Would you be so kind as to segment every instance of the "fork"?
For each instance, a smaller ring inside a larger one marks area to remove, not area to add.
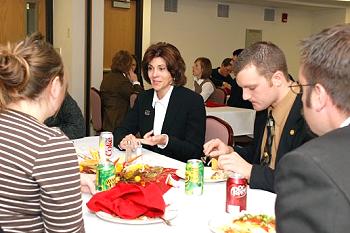
[[[159,218],[168,226],[172,226],[172,225],[171,221],[166,219],[162,217]]]

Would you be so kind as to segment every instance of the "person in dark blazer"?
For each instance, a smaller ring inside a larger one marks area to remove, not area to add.
[[[199,159],[202,154],[202,147],[204,143],[205,133],[205,122],[206,116],[204,102],[200,95],[184,87],[186,82],[185,71],[185,64],[178,49],[171,44],[160,42],[149,47],[145,53],[142,63],[142,71],[145,80],[152,85],[152,89],[139,94],[134,106],[128,113],[124,121],[114,132],[115,146],[125,150],[129,143],[134,147],[140,142],[148,149],[175,159],[185,162],[189,159]],[[136,133],[140,134],[141,138],[136,138]]]
[[[251,102],[248,100],[244,100],[243,97],[243,90],[237,83],[236,79],[234,78],[231,82],[230,84],[231,86],[229,99],[227,100],[227,104],[228,106],[242,108],[253,109]],[[243,50],[244,49],[237,49],[233,51],[233,55],[232,59],[234,63],[238,58],[238,57]]]
[[[128,110],[130,106],[130,97],[133,93],[137,94],[143,90],[137,77],[132,68],[133,58],[129,52],[124,50],[119,50],[113,58],[111,68],[111,72],[105,74],[100,87],[100,91],[102,103],[102,110],[103,122],[102,126],[103,130],[108,131],[112,131],[120,125],[122,121],[125,117]]]
[[[301,64],[299,74],[299,83],[298,87],[302,92],[302,98],[305,118],[311,129],[318,137],[289,153],[282,158],[277,168],[275,177],[277,198],[275,207],[276,217],[276,229],[278,233],[290,233],[294,232],[313,233],[317,232],[328,233],[338,233],[349,232],[350,226],[350,172],[349,168],[350,162],[350,91],[350,76],[349,72],[350,62],[349,56],[350,52],[350,24],[332,26],[306,39],[301,42]]]
[[[53,116],[45,120],[45,124],[50,127],[56,127],[60,128],[69,139],[74,139],[81,138],[86,136],[85,127],[85,121],[82,112],[77,103],[71,96],[69,93],[67,93],[59,111]]]
[[[252,143],[244,148],[237,146],[233,148],[216,139],[208,142],[204,145],[204,153],[211,156],[219,156],[219,166],[225,170],[231,171],[239,173],[248,179],[251,188],[256,188],[274,192],[274,171],[279,161],[284,154],[296,148],[311,138],[305,121],[301,115],[302,104],[300,96],[293,92],[289,85],[293,84],[289,79],[286,61],[283,51],[271,42],[258,42],[243,50],[234,64],[234,70],[237,82],[243,89],[243,98],[250,101],[257,112],[254,127],[254,139]],[[269,130],[266,123],[272,124]],[[271,116],[268,118],[268,111]]]

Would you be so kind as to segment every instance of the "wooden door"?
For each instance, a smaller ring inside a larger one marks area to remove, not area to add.
[[[26,3],[29,1],[21,0],[0,0],[0,43],[5,45],[8,41],[15,42],[21,40],[26,36],[27,32],[27,22],[26,15],[27,17],[26,7]],[[31,0],[32,3],[36,3],[37,11],[37,30],[41,32],[45,36],[45,0]]]
[[[118,8],[112,8],[112,0],[105,0],[104,19],[104,68],[110,68],[112,59],[115,53],[120,50],[126,50],[134,54],[135,52],[135,41],[136,19],[136,1],[130,1],[130,9]]]

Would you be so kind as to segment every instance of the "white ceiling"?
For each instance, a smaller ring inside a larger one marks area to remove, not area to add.
[[[327,0],[220,0],[217,2],[224,3],[235,3],[252,5],[267,6],[265,7],[278,8],[284,7],[293,8],[314,9],[327,9],[331,8],[336,9],[350,7],[350,3],[349,1]]]

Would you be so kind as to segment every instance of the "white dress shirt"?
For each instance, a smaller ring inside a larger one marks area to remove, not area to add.
[[[340,126],[340,128],[347,126],[350,124],[350,117],[348,117]]]
[[[205,103],[207,100],[214,91],[214,89],[213,85],[209,82],[206,82],[208,83],[203,84],[201,93],[199,93],[202,97]],[[199,79],[196,77],[195,76],[194,80],[198,85],[202,85],[200,84],[205,80],[203,79]]]
[[[153,134],[156,135],[161,135],[162,133],[162,129],[170,98],[172,92],[174,87],[172,85],[170,88],[163,98],[161,99],[158,98],[156,91],[154,91],[152,106],[155,110],[154,122],[153,127]],[[165,145],[158,145],[158,147],[163,149],[167,146],[168,142],[168,135],[167,137],[167,141]]]

